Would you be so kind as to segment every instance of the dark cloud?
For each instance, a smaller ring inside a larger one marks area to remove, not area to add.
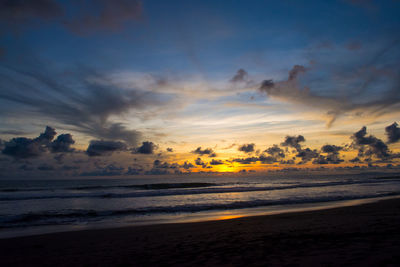
[[[343,148],[341,146],[331,145],[324,145],[321,149],[322,152],[327,153],[339,153]]]
[[[210,157],[216,157],[216,153],[211,148],[201,149],[201,147],[198,147],[197,149],[191,152],[192,153],[200,155],[208,155]]]
[[[348,160],[352,163],[361,163],[362,162],[359,157],[356,157],[350,160]]]
[[[306,72],[307,69],[304,66],[300,65],[294,65],[292,69],[289,71],[289,75],[288,80],[291,81],[296,79],[300,73],[302,73]]]
[[[196,167],[191,163],[186,161],[185,160],[184,164],[183,164],[180,166],[186,170]]]
[[[313,159],[313,164],[338,164],[344,161],[343,159],[340,159],[338,154],[328,154],[327,156],[321,155],[319,155],[314,161]]]
[[[230,81],[235,83],[238,82],[244,82],[248,81],[248,73],[243,69],[239,69],[235,75],[234,75]]]
[[[110,155],[114,152],[121,151],[125,151],[127,148],[126,144],[122,142],[118,141],[113,141],[95,140],[91,140],[89,145],[86,151],[87,155],[92,156],[101,156]]]
[[[301,135],[297,135],[299,136],[286,136],[284,142],[281,143],[281,146],[290,147],[295,148],[299,153],[301,150],[301,142],[305,142],[305,138]]]
[[[309,161],[315,158],[319,157],[319,153],[315,149],[313,150],[309,148],[305,148],[307,149],[301,149],[296,156],[297,157],[301,158],[301,162],[299,164],[307,163]]]
[[[315,164],[338,164],[344,161],[345,160],[341,159],[340,160],[339,153],[342,149],[343,151],[343,147],[334,145],[324,145],[321,149],[321,153],[327,153],[327,155],[320,155],[312,162]]]
[[[249,144],[244,144],[238,147],[238,150],[246,153],[250,153],[255,151],[255,144],[253,143]]]
[[[3,154],[13,157],[16,159],[24,159],[31,158],[39,156],[46,151],[45,147],[44,147],[39,143],[31,139],[23,137],[17,137],[19,138],[14,138],[7,142],[5,142],[5,146],[3,150],[2,151]]]
[[[162,175],[174,173],[180,173],[179,167],[180,168],[189,169],[195,167],[190,163],[186,162],[181,166],[177,163],[173,163],[163,162],[157,159],[153,162],[153,166],[150,170],[145,172],[145,174],[156,175]]]
[[[273,80],[269,79],[270,80],[264,80],[261,84],[259,88],[260,91],[269,93],[272,88],[273,90],[273,88],[275,84],[274,84]]]
[[[218,160],[212,159],[213,160],[208,163],[211,165],[220,165],[224,164],[222,160]]]
[[[310,107],[317,107],[325,109],[331,107],[335,107],[335,110],[329,110],[328,112],[330,115],[332,121],[328,123],[332,124],[335,117],[336,112],[336,108],[340,108],[344,104],[343,100],[339,106],[336,100],[328,97],[320,96],[313,93],[307,87],[303,88],[300,88],[297,79],[299,75],[306,72],[308,69],[303,66],[299,65],[295,65],[289,72],[287,80],[279,82],[274,82],[271,80],[264,80],[258,88],[260,92],[266,93],[268,97],[275,98],[282,101],[291,102],[298,104],[304,105]]]
[[[115,85],[104,76],[87,69],[79,67],[76,71],[72,71],[72,75],[59,75],[50,73],[43,74],[36,71],[25,71],[8,68],[0,69],[0,99],[14,102],[19,115],[28,109],[36,115],[44,116],[66,125],[73,130],[86,134],[99,139],[124,141],[131,145],[136,145],[140,135],[138,131],[128,128],[123,124],[110,121],[110,116],[120,116],[135,110],[143,111],[149,109],[159,107],[171,99],[165,95],[133,89],[122,88]]]
[[[59,152],[70,152],[74,150],[70,147],[76,142],[73,139],[71,134],[60,134],[50,145],[50,151],[54,153]]]
[[[154,154],[155,149],[157,149],[157,145],[156,145],[152,142],[146,141],[141,143],[143,144],[139,147],[132,150],[132,153],[135,154]]]
[[[290,159],[288,160],[283,160],[279,161],[280,164],[291,165],[291,164],[295,164],[295,163],[294,159]]]
[[[388,146],[381,140],[372,135],[367,136],[367,128],[364,126],[358,131],[352,135],[351,139],[353,140],[353,144],[352,144],[354,148],[358,149],[359,156],[364,156],[366,157],[375,156],[381,159],[388,159],[391,155]]]
[[[35,140],[43,144],[48,144],[49,142],[53,140],[53,139],[56,135],[57,134],[54,128],[47,126],[44,132],[39,135]]]
[[[173,152],[173,148],[167,148],[166,151],[169,152]]]
[[[272,164],[278,162],[278,158],[273,156],[267,156],[263,154],[257,157],[238,158],[231,160],[231,162],[237,162],[241,164],[252,164],[258,162],[260,162],[264,164]]]
[[[296,65],[289,71],[287,79],[275,82],[268,80],[263,81],[258,88],[260,92],[266,93],[269,98],[293,104],[297,107],[322,111],[321,115],[326,121],[329,128],[339,116],[347,114],[358,116],[368,116],[372,118],[376,118],[400,109],[400,97],[399,88],[400,74],[397,70],[399,66],[399,39],[389,41],[384,45],[375,49],[368,57],[363,57],[356,62],[349,63],[345,60],[332,65],[332,62],[323,62],[327,59],[317,53],[316,57],[322,57],[320,63],[312,68]],[[329,73],[332,78],[325,78],[321,79],[321,73]],[[299,80],[300,74],[304,75],[304,80]],[[311,87],[302,84],[309,83]],[[347,88],[347,90],[341,90],[341,88]]]
[[[69,152],[73,150],[70,147],[74,142],[70,134],[63,134],[58,136],[56,140],[52,141],[56,135],[56,132],[54,128],[46,126],[46,130],[37,137],[33,139],[22,137],[13,138],[9,141],[4,143],[4,148],[2,149],[2,153],[9,156],[13,157],[16,159],[24,159],[36,157],[40,156],[44,153],[49,151],[53,153],[58,152]]]
[[[388,138],[388,143],[394,143],[400,140],[400,128],[399,128],[397,123],[395,121],[394,123],[386,127],[385,130],[386,134]]]
[[[242,164],[250,164],[254,163],[258,161],[260,161],[259,157],[249,157],[245,158],[236,158],[230,161],[232,162],[236,162]]]
[[[272,156],[270,156],[260,155],[258,159],[258,161],[259,161],[264,164],[272,164],[278,162],[278,159],[276,157]]]
[[[195,161],[195,164],[199,166],[202,166],[202,168],[206,168],[207,167],[207,163],[203,161],[202,160],[201,158],[197,158]]]
[[[264,151],[265,152],[274,157],[279,158],[284,158],[285,156],[284,150],[277,145],[276,144],[274,145],[273,146],[269,148]]]
[[[153,167],[166,169],[171,168],[178,168],[179,166],[180,165],[173,163],[175,164],[171,164],[167,162],[163,162],[157,159],[153,163]]]

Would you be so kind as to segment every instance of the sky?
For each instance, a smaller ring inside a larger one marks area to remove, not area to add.
[[[223,1],[89,0],[85,1],[41,0],[0,0],[0,177],[84,176],[118,176],[202,173],[254,173],[306,169],[347,170],[373,169],[386,170],[400,168],[400,70],[400,0],[280,1]]]

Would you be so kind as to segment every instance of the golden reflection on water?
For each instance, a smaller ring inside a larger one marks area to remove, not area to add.
[[[244,215],[222,215],[224,216],[220,216],[215,219],[217,220],[226,220],[240,218],[246,216]]]

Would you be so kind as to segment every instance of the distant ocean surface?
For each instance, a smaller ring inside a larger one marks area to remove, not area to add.
[[[309,175],[227,176],[211,176],[205,177],[185,176],[150,178],[98,179],[32,180],[0,180],[0,238],[40,233],[104,227],[184,221],[198,221],[212,219],[219,219],[256,214],[263,214],[307,207],[327,206],[334,203],[400,195],[400,174],[355,174],[351,175]]]

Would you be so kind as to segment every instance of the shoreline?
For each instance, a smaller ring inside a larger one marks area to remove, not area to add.
[[[394,198],[360,205],[310,211],[284,213],[273,215],[252,216],[226,220],[148,225],[54,233],[5,239],[0,239],[0,248],[3,253],[1,259],[5,266],[66,266],[71,265],[100,266],[123,265],[139,266],[180,265],[192,266],[205,265],[247,265],[254,266],[266,264],[275,265],[295,264],[304,265],[344,264],[349,265],[370,265],[395,264],[400,262],[400,199]]]
[[[394,195],[392,196],[355,199],[309,203],[277,205],[249,208],[211,211],[207,211],[174,215],[169,215],[148,219],[125,222],[101,222],[84,225],[54,225],[4,229],[2,233],[0,229],[0,240],[5,239],[21,237],[28,237],[40,235],[93,230],[105,230],[119,228],[127,228],[141,226],[172,224],[198,223],[251,217],[266,216],[271,216],[289,213],[298,213],[323,210],[362,205],[390,199],[395,199],[400,198],[400,195]]]

